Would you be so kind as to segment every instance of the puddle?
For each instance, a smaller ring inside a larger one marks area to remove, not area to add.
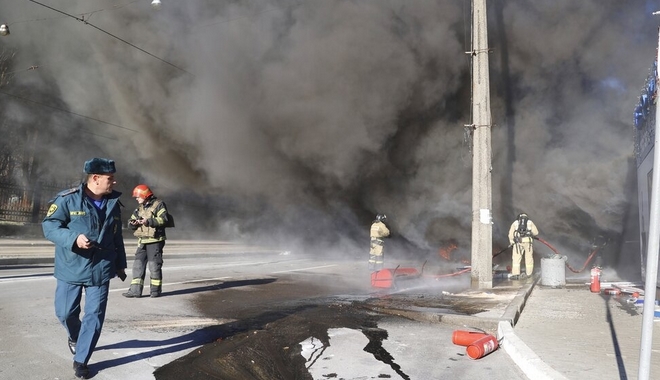
[[[378,328],[359,330],[347,328],[334,328],[328,330],[328,341],[324,342],[316,337],[311,337],[300,343],[301,347],[301,355],[306,359],[306,368],[314,380],[331,379],[371,379],[375,378],[384,379],[392,378],[401,379],[410,379],[395,362],[394,358],[383,348],[382,343],[387,337],[387,331]]]

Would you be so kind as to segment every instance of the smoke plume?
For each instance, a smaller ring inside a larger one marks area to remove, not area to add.
[[[470,1],[335,0],[269,1],[162,0],[161,10],[151,8],[148,0],[115,2],[58,0],[47,5],[80,19],[76,19],[30,1],[2,1],[2,22],[9,24],[11,35],[2,38],[3,48],[16,54],[2,63],[13,73],[3,86],[5,127],[38,131],[39,176],[47,179],[77,177],[85,159],[100,155],[117,160],[122,190],[129,193],[137,181],[149,183],[178,213],[177,223],[206,237],[239,238],[268,237],[272,243],[298,242],[366,256],[368,228],[376,213],[387,213],[397,250],[431,255],[452,241],[464,257],[470,256],[472,143],[464,126],[470,121]],[[621,243],[635,190],[631,179],[633,144],[632,111],[655,55],[655,22],[645,6],[608,1],[488,1],[492,108],[494,252],[507,245],[506,231],[518,212],[525,212],[537,223],[544,239],[569,252],[580,252],[597,238]],[[37,70],[21,71],[36,64]]]

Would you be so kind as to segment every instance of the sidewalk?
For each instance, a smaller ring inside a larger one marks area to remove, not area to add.
[[[514,356],[525,356],[525,346],[537,356],[536,363],[541,365],[535,367],[528,363],[529,369],[521,368],[531,379],[576,379],[587,380],[624,379],[629,380],[638,379],[642,318],[642,308],[626,302],[630,297],[624,294],[613,296],[590,292],[587,278],[585,281],[570,281],[564,288],[554,289],[537,284],[528,299],[523,313],[513,329],[515,336],[512,342],[519,338],[518,347],[511,347],[510,342],[504,342],[503,346],[518,364],[522,360]],[[660,363],[656,360],[651,360],[650,374],[652,379],[660,379]],[[653,335],[652,352],[660,350],[660,334],[656,331]],[[520,348],[524,350],[517,353],[511,348]],[[530,357],[528,361],[534,361],[535,357]],[[660,325],[656,322],[654,330]]]
[[[496,300],[485,311],[471,315],[444,314],[435,312],[420,312],[411,308],[407,313],[398,309],[397,314],[408,318],[483,328],[497,333],[501,345],[500,349],[505,351],[528,378],[533,380],[556,379],[604,380],[611,379],[637,379],[642,321],[641,308],[627,302],[627,295],[613,296],[591,293],[587,284],[588,278],[567,279],[568,284],[560,288],[550,288],[542,285],[539,278],[522,281],[504,281],[496,284],[491,292],[476,292],[469,291],[459,295],[475,305],[487,304],[487,297]],[[11,265],[22,259],[30,259],[30,263],[53,264],[53,247],[49,241],[36,239],[26,240],[0,238],[0,265]],[[182,248],[180,254],[203,254],[205,247],[204,242],[174,241],[169,246]],[[660,378],[660,362],[651,360],[651,378]],[[227,243],[227,252],[250,252],[251,247],[243,247]],[[660,333],[655,333],[652,351],[660,352]]]

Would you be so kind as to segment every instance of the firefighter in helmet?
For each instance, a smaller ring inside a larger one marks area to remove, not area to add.
[[[377,214],[375,219],[372,223],[370,230],[370,247],[369,270],[377,270],[382,269],[384,261],[384,242],[383,238],[389,237],[390,232],[384,222],[386,219],[386,215],[382,214]]]
[[[134,188],[133,196],[139,204],[137,209],[132,214],[129,221],[129,228],[134,231],[134,235],[138,238],[138,245],[135,255],[132,271],[133,276],[129,290],[121,295],[129,298],[137,298],[141,297],[144,286],[147,264],[150,272],[150,297],[160,297],[162,290],[162,275],[163,253],[166,237],[165,228],[168,223],[168,214],[165,203],[156,197],[147,185],[141,184]]]
[[[511,225],[508,234],[509,243],[512,247],[512,261],[511,274],[514,276],[521,276],[521,263],[523,256],[525,257],[525,272],[522,276],[531,276],[534,268],[533,247],[533,237],[538,236],[538,230],[535,224],[525,213],[521,213]]]

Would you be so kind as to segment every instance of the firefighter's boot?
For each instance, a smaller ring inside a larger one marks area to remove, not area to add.
[[[150,297],[152,298],[156,298],[161,296],[162,290],[162,279],[157,279],[151,278],[150,285]]]
[[[143,281],[139,278],[134,278],[132,281],[128,291],[124,293],[122,293],[122,296],[129,298],[140,298],[142,294],[143,288]]]

